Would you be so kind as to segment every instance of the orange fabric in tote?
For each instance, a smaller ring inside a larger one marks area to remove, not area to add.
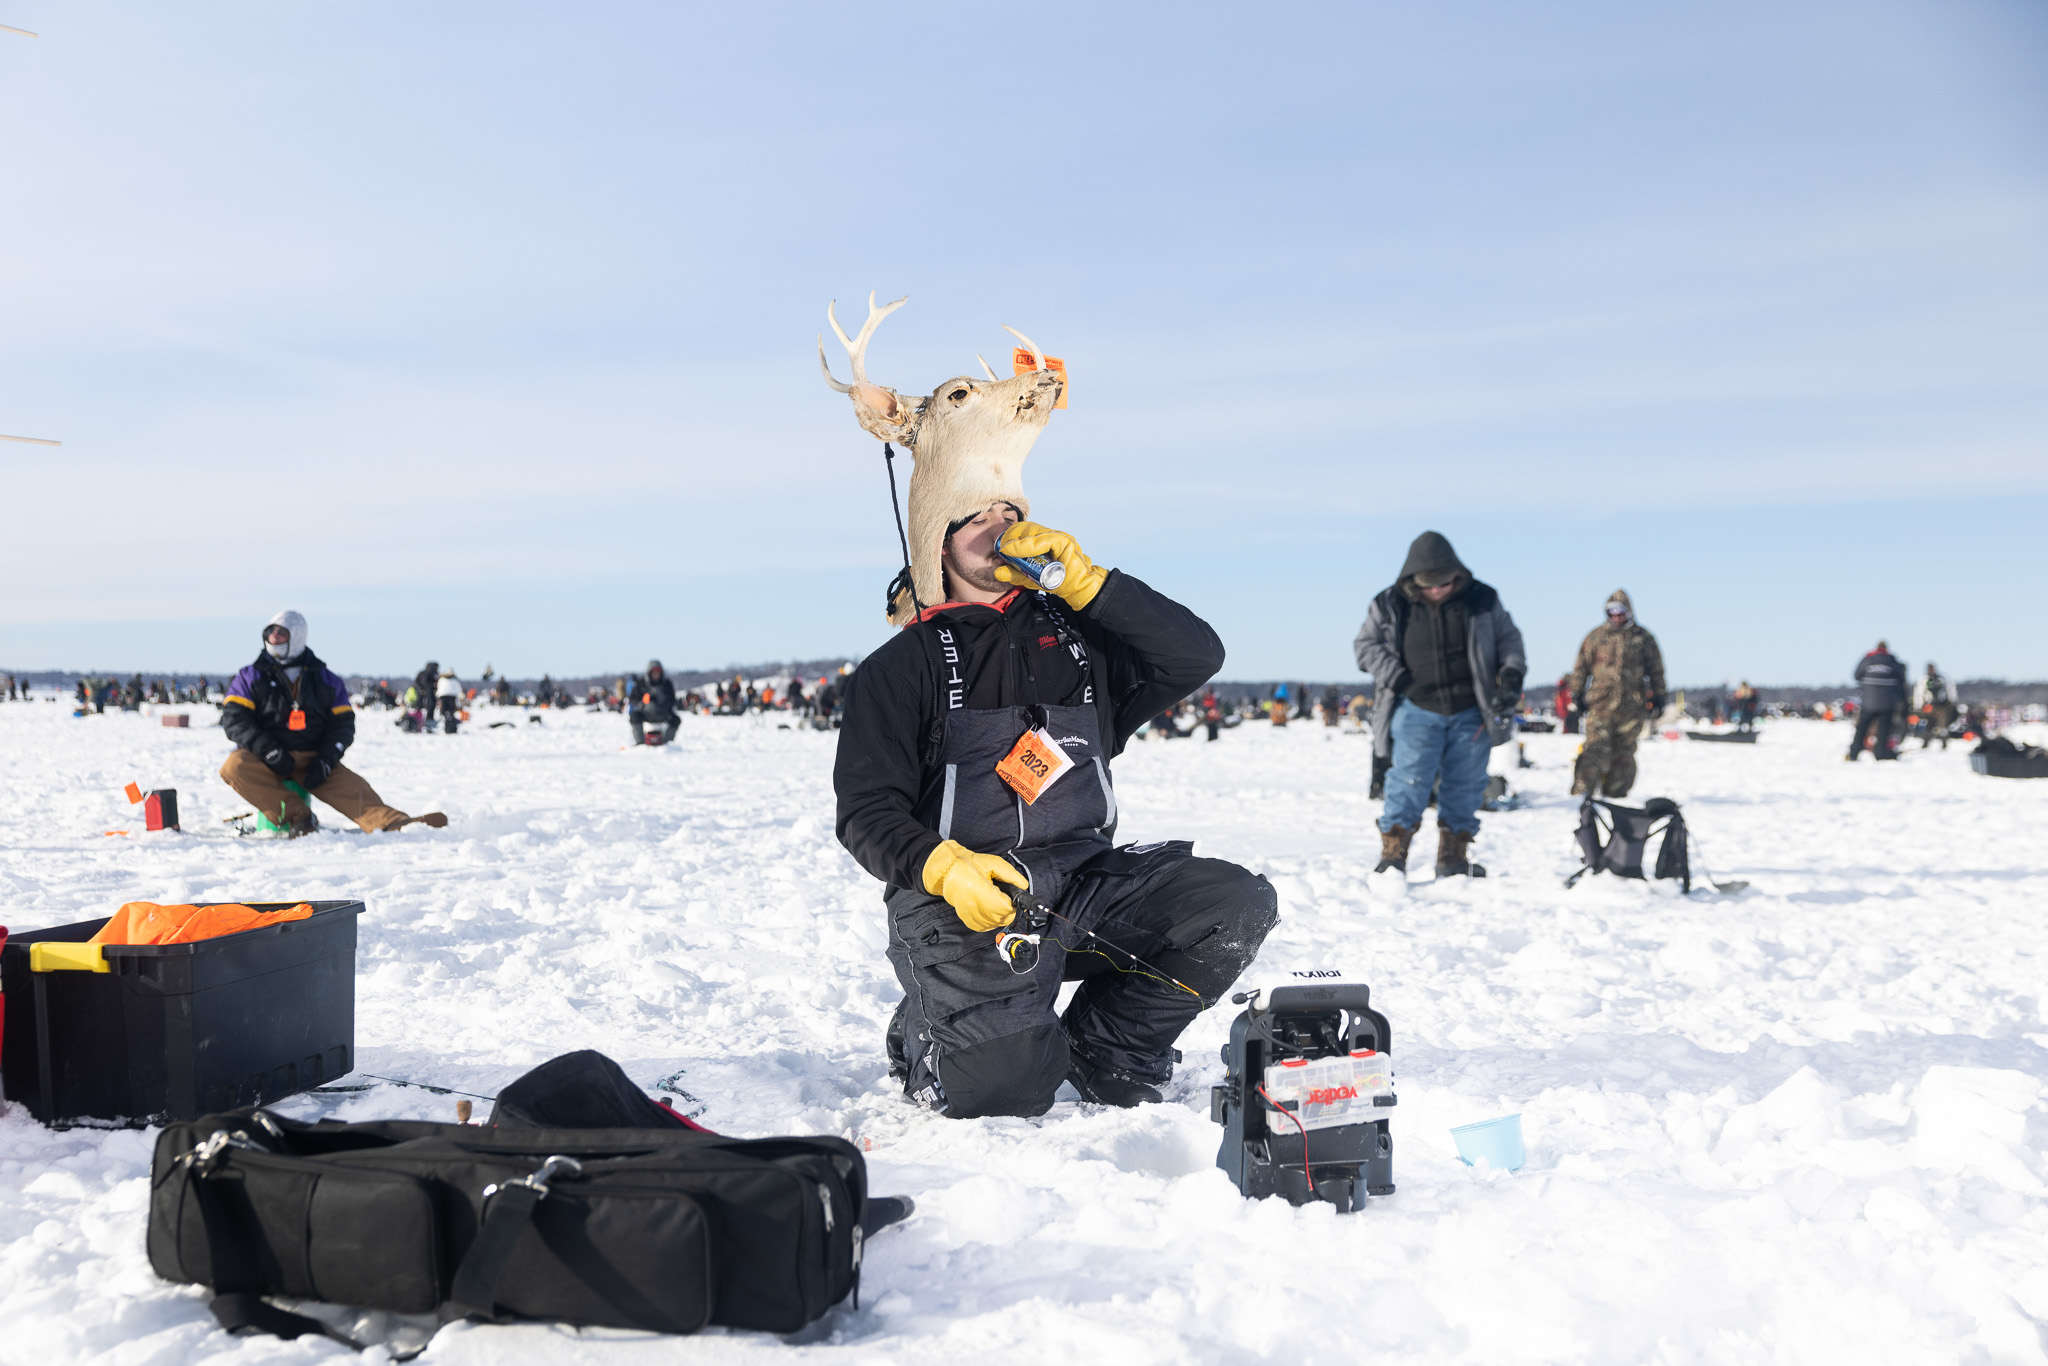
[[[139,901],[123,905],[88,943],[131,945],[162,945],[192,942],[233,934],[266,924],[303,919],[312,915],[312,907],[306,902],[287,910],[263,913],[239,903],[207,906],[159,904]]]

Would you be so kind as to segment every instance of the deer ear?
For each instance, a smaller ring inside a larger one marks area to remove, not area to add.
[[[908,402],[893,391],[861,381],[851,387],[855,417],[861,427],[883,441],[908,441],[918,422],[918,414]]]
[[[897,396],[891,391],[867,382],[858,382],[852,386],[852,395],[856,404],[868,409],[885,421],[900,421],[905,415],[904,406]]]

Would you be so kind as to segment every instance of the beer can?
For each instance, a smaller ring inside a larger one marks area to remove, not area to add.
[[[1003,548],[999,537],[995,548],[996,554],[1011,566],[1029,577],[1040,587],[1047,590],[1055,590],[1063,584],[1066,574],[1065,566],[1058,560],[1048,555],[1020,557],[1009,554]]]

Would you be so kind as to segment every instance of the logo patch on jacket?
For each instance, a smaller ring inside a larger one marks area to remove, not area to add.
[[[1038,646],[1042,649],[1054,648],[1059,644],[1058,637],[1054,635],[1043,635],[1038,638]]]

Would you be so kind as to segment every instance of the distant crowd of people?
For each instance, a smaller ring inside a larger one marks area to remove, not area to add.
[[[1861,697],[1765,703],[1750,682],[1667,695],[1661,651],[1653,634],[1636,622],[1629,594],[1618,588],[1603,604],[1604,621],[1583,638],[1572,671],[1558,678],[1545,719],[1523,699],[1521,639],[1493,589],[1473,578],[1443,536],[1427,532],[1415,542],[1395,584],[1377,596],[1354,645],[1359,665],[1373,680],[1373,692],[1281,682],[1261,694],[1208,687],[1162,710],[1144,730],[1152,738],[1176,739],[1204,732],[1210,741],[1243,723],[1343,725],[1374,737],[1370,796],[1382,800],[1391,774],[1402,802],[1381,819],[1387,861],[1401,864],[1421,810],[1409,811],[1418,787],[1438,804],[1454,867],[1477,821],[1464,812],[1467,793],[1485,786],[1485,750],[1517,728],[1584,734],[1571,791],[1614,798],[1627,795],[1636,780],[1636,750],[1646,728],[1659,717],[1752,730],[1762,718],[1803,718],[1857,722],[1846,758],[1895,759],[1902,744],[1919,737],[1923,748],[1994,733],[2038,710],[1962,704],[1954,686],[1931,661],[1916,680],[1882,640],[1855,667]],[[472,705],[617,711],[627,720],[635,744],[673,741],[684,715],[727,716],[780,713],[817,730],[837,727],[845,665],[836,677],[750,679],[740,675],[680,691],[657,658],[640,674],[618,676],[609,689],[589,683],[581,696],[546,674],[527,692],[486,665],[475,686],[431,660],[400,690],[385,678],[365,686],[353,701],[403,712],[397,723],[410,730],[456,733]],[[76,680],[73,696],[80,713],[229,701],[229,684],[145,677],[84,676]],[[4,675],[5,700],[29,700],[28,682]],[[1399,764],[1403,735],[1415,764]]]
[[[84,676],[77,679],[74,688],[74,700],[80,710],[103,714],[109,707],[125,711],[137,711],[145,704],[166,705],[217,703],[225,694],[225,685],[214,686],[204,675],[194,683],[183,685],[161,678],[149,682],[137,673],[125,683],[112,676]],[[15,700],[17,687],[11,674],[7,680],[9,700]],[[19,688],[20,700],[29,700],[29,687],[24,681]]]
[[[487,664],[477,684],[466,687],[455,673],[430,660],[401,692],[384,678],[364,688],[363,705],[402,711],[398,724],[407,729],[455,734],[473,705],[563,710],[572,708],[620,713],[628,720],[635,744],[673,740],[683,715],[742,716],[758,713],[785,713],[818,730],[835,728],[840,690],[837,679],[822,674],[808,688],[803,679],[790,676],[751,680],[741,675],[715,682],[710,688],[679,691],[659,659],[653,659],[643,673],[617,676],[610,688],[589,683],[581,695],[545,673],[530,691],[521,691]]]
[[[825,731],[837,727],[841,690],[835,677],[820,675],[807,691],[802,679],[791,676],[776,680],[749,680],[740,675],[716,682],[709,692],[693,688],[679,695],[659,660],[654,659],[643,674],[617,680],[611,694],[591,703],[626,712],[634,742],[663,744],[675,738],[682,715],[741,716],[757,713],[787,713],[795,722]]]

